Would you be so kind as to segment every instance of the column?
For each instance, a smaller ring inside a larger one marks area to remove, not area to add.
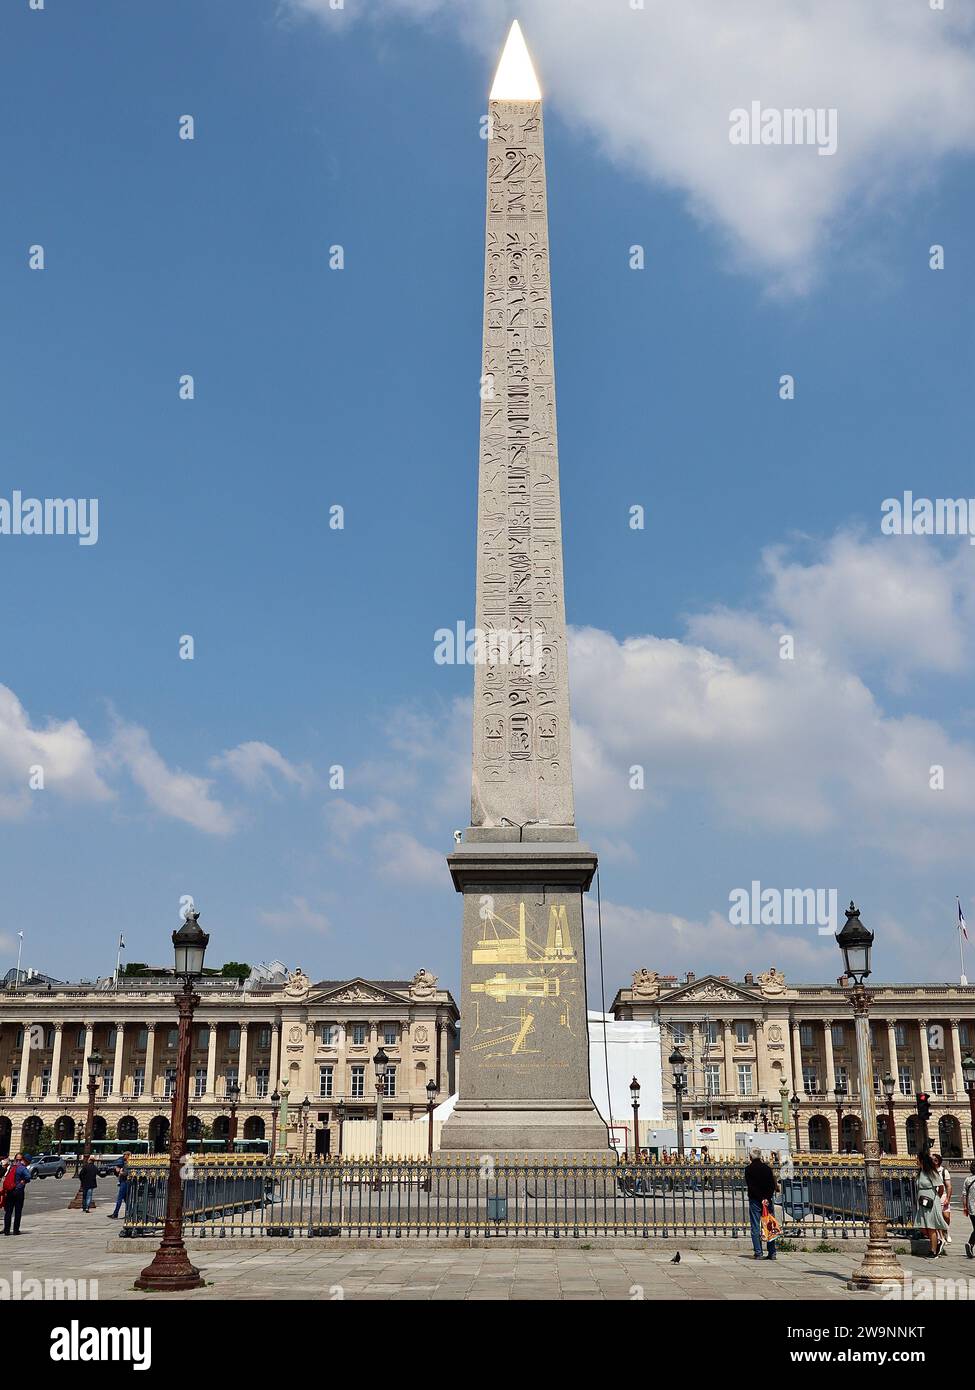
[[[929,1093],[931,1089],[930,1078],[930,1058],[927,1033],[928,1019],[918,1019],[917,1024],[921,1058],[921,1071],[920,1082],[917,1089]]]
[[[116,1042],[113,1075],[113,1086],[112,1090],[113,1098],[121,1098],[123,1078],[122,1070],[123,1066],[124,1040],[124,1022],[118,1022],[116,1026]]]
[[[899,1094],[899,1063],[897,1050],[896,1029],[896,1020],[888,1018],[887,1022],[889,1065],[890,1073],[897,1084],[896,1094]]]
[[[280,1080],[279,1072],[280,1054],[280,1021],[276,1019],[271,1021],[271,1042],[269,1072],[269,1095],[279,1090]]]
[[[952,1066],[951,1096],[953,1100],[967,1099],[962,1068],[962,1060],[959,1028],[960,1022],[959,1018],[955,1017],[949,1020],[951,1032]]]
[[[208,1023],[208,1048],[206,1086],[206,1097],[212,1101],[215,1097],[216,1075],[217,1024],[212,1021]]]
[[[804,1083],[802,1065],[801,1036],[801,1023],[794,1020],[791,1025],[792,1037],[793,1069],[793,1090],[795,1094],[801,1097],[804,1092]]]
[[[82,1089],[81,1094],[87,1101],[88,1089],[88,1062],[93,1050],[94,1024],[90,1021],[85,1021],[84,1025],[85,1031],[85,1038],[81,1068],[81,1079]]]
[[[836,1083],[832,1035],[832,1019],[823,1020],[826,1074],[826,1090],[832,1103],[835,1099],[834,1092]]]
[[[437,1020],[437,1082],[440,1095],[444,1096],[446,1092],[446,1061],[447,1043],[446,1036],[447,1020],[441,1015]]]
[[[29,1069],[33,1023],[24,1023],[23,1028],[23,1037],[18,1094],[24,1096],[29,1096]]]
[[[241,1088],[241,1099],[245,1098],[248,1088],[248,1079],[247,1075],[248,1059],[248,1024],[243,1022],[240,1026],[240,1039],[238,1069],[238,1082]]]
[[[60,1099],[61,1093],[61,1066],[63,1031],[63,1022],[56,1022],[54,1026],[55,1034],[51,1072],[52,1076],[51,1085],[51,1092],[55,1099]]]
[[[151,1099],[155,1097],[154,1058],[155,1023],[147,1022],[146,1027],[147,1036],[145,1066],[145,1082],[144,1093]]]
[[[731,1019],[722,1020],[724,1043],[724,1054],[725,1090],[726,1097],[733,1098],[736,1094],[736,1090],[734,1066],[734,1039]]]

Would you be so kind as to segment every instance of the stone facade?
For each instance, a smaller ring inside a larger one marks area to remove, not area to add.
[[[685,1119],[726,1118],[733,1120],[760,1119],[764,1099],[770,1123],[779,1124],[781,1085],[799,1097],[800,1146],[804,1150],[842,1152],[860,1145],[859,1082],[849,989],[844,985],[789,984],[775,968],[758,975],[746,974],[742,982],[715,975],[677,979],[642,969],[634,973],[632,986],[619,990],[612,1006],[615,1017],[659,1022],[665,1123],[676,1118],[670,1055],[676,1045],[687,1060],[688,1089],[683,1106]],[[917,1150],[916,1092],[927,1091],[932,1099],[929,1132],[935,1147],[946,1154],[973,1154],[970,1108],[962,1073],[962,1059],[975,1050],[975,987],[952,984],[878,984],[871,986],[870,1021],[875,1092],[882,1144],[887,1148],[887,1105],[881,1079],[888,1073],[895,1078],[894,1119],[897,1152],[902,1155]],[[838,1126],[835,1090],[838,1082],[848,1090]]]
[[[190,1130],[226,1134],[229,1123],[227,1087],[235,1081],[241,1086],[237,1137],[270,1140],[274,1121],[270,1094],[288,1087],[289,1117],[287,1148],[312,1154],[338,1151],[335,1107],[343,1101],[349,1121],[376,1115],[376,1083],[372,1058],[381,1043],[393,1069],[384,1106],[385,1118],[408,1119],[425,1114],[427,1081],[437,1081],[439,1103],[453,1091],[458,1012],[453,998],[423,969],[410,981],[333,980],[314,983],[298,969],[285,981],[246,989],[238,982],[207,977],[199,983],[190,1072]],[[36,1148],[31,1136],[48,1125],[63,1139],[73,1139],[87,1112],[87,1059],[96,1050],[104,1058],[103,1077],[96,1104],[95,1138],[146,1139],[159,1148],[166,1142],[176,1067],[176,1010],[171,977],[121,978],[118,989],[64,984],[11,986],[0,993],[0,1154],[19,1147]],[[312,1104],[304,1131],[299,1107],[307,1094]]]

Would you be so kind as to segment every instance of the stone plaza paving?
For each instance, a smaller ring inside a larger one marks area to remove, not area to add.
[[[831,1300],[881,1302],[879,1294],[849,1292],[844,1282],[860,1257],[859,1242],[838,1253],[784,1252],[775,1263],[754,1261],[747,1243],[714,1242],[715,1248],[690,1248],[680,1243],[566,1243],[564,1248],[486,1243],[490,1248],[457,1247],[423,1240],[387,1241],[379,1248],[338,1247],[318,1241],[287,1242],[284,1249],[268,1249],[269,1242],[226,1242],[227,1248],[190,1249],[208,1282],[207,1289],[184,1295],[141,1294],[131,1288],[134,1278],[151,1257],[145,1242],[117,1240],[118,1227],[105,1219],[106,1206],[89,1215],[61,1210],[26,1211],[21,1237],[3,1239],[0,1278],[8,1281],[17,1269],[21,1278],[98,1280],[98,1299],[175,1299],[517,1300]],[[952,1254],[936,1263],[907,1255],[900,1257],[915,1277],[965,1278],[975,1270],[957,1241]],[[676,1249],[681,1249],[681,1263],[671,1264]]]

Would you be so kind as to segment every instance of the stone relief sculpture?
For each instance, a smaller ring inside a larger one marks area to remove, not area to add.
[[[438,977],[425,969],[421,969],[414,976],[410,984],[409,993],[411,998],[430,998],[437,990]]]

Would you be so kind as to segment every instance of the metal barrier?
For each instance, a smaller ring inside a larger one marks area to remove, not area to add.
[[[184,1165],[184,1232],[189,1237],[500,1237],[508,1236],[587,1237],[749,1237],[749,1210],[742,1163],[626,1164],[607,1166],[553,1163],[450,1162],[337,1160],[314,1162],[194,1159]],[[781,1175],[776,1209],[786,1238],[807,1241],[864,1234],[867,1226],[863,1162],[795,1164]],[[132,1236],[157,1234],[163,1222],[168,1166],[135,1166],[130,1180],[123,1233]],[[891,1236],[906,1236],[912,1228],[915,1208],[914,1165],[884,1165],[884,1179]]]

